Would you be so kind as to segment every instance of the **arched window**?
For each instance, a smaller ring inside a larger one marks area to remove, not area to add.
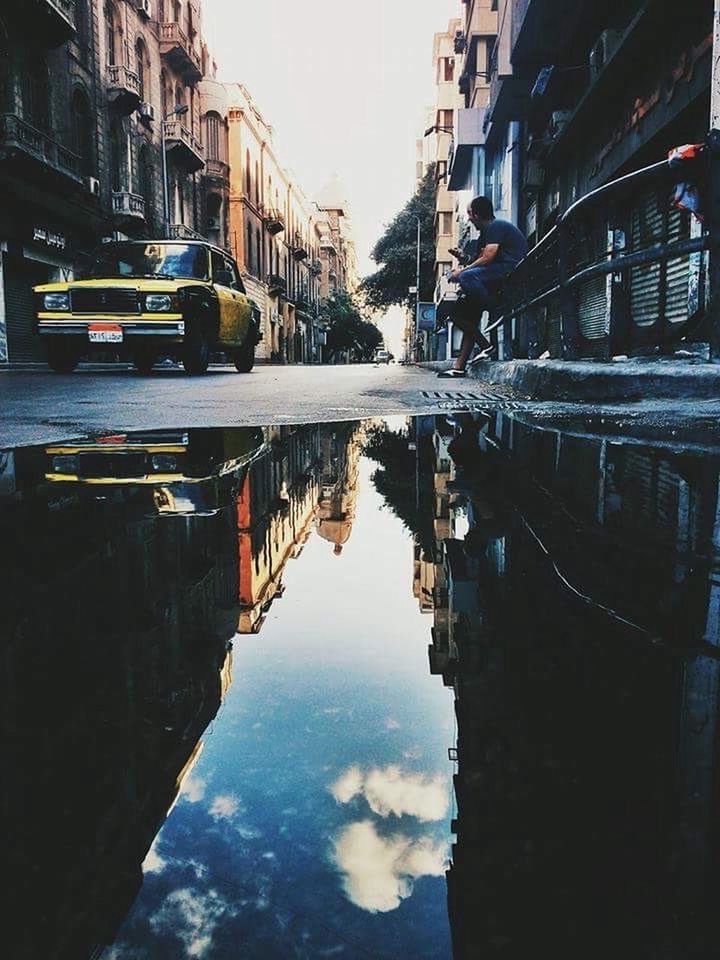
[[[175,105],[176,107],[185,105],[185,92],[183,86],[177,83],[175,90]]]
[[[178,25],[181,24],[182,16],[182,6],[179,0],[175,0],[174,5],[174,17],[175,21]]]
[[[113,191],[122,191],[123,183],[123,133],[119,120],[114,120],[110,127],[109,142],[110,167],[111,185]]]
[[[25,117],[35,126],[44,130],[50,130],[50,102],[49,77],[47,65],[43,57],[35,53],[25,67],[23,77],[23,105]]]
[[[260,176],[259,164],[256,159],[255,168],[255,201],[257,206],[259,206],[260,200],[261,183]]]
[[[136,71],[139,81],[140,101],[147,101],[146,93],[148,76],[147,77],[148,63],[148,56],[146,47],[142,39],[138,39],[136,45],[135,51],[136,57]]]
[[[80,89],[76,89],[73,94],[72,101],[72,121],[73,147],[76,153],[81,157],[84,173],[90,176],[94,171],[94,154],[95,150],[94,135],[95,126],[93,119],[89,100],[85,92]]]
[[[249,150],[246,150],[246,194],[249,198],[251,195],[251,188],[252,184],[251,171],[250,157]]]
[[[258,226],[256,229],[256,254],[257,272],[258,276],[262,275],[263,270],[262,257],[262,247],[260,230]]]
[[[146,222],[150,225],[153,219],[154,195],[153,172],[151,153],[148,143],[143,143],[140,148],[138,156],[138,184],[140,195],[145,199],[145,216]]]
[[[246,247],[245,254],[246,268],[249,273],[254,273],[252,261],[252,229],[249,222],[246,227]]]
[[[221,128],[221,118],[216,112],[211,112],[206,115],[206,144],[207,158],[210,160],[219,160],[223,159],[221,152],[220,134]]]
[[[91,32],[90,27],[90,12],[88,6],[88,0],[77,0],[76,5],[76,28],[78,45],[82,48],[87,48],[90,42],[90,36]]]
[[[181,176],[178,172],[174,185],[174,204],[175,216],[174,223],[181,224],[185,224],[185,198]]]
[[[162,23],[166,21],[166,9],[165,0],[157,0],[157,10],[158,22]]]
[[[10,112],[12,108],[11,99],[11,76],[9,46],[4,25],[0,20],[0,112]]]
[[[105,6],[105,26],[106,54],[108,66],[117,64],[118,37],[116,28],[117,22],[114,6],[108,2]]]
[[[171,89],[165,69],[161,70],[161,76],[160,80],[161,84],[161,103],[163,118],[167,116],[170,110],[171,98]]]

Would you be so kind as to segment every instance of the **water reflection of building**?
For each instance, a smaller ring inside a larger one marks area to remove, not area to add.
[[[334,554],[339,555],[350,537],[355,516],[358,487],[358,474],[362,443],[362,435],[356,423],[349,422],[344,424],[335,424],[331,430],[324,433],[321,441],[322,465],[320,480],[320,495],[315,514],[317,534],[334,545]]]
[[[230,641],[253,608],[241,605],[257,591],[261,605],[271,600],[267,571],[279,582],[285,561],[298,553],[311,531],[320,489],[324,432],[351,441],[355,430],[329,426],[251,431],[190,431],[177,456],[186,458],[182,470],[158,480],[159,486],[191,485],[198,494],[180,514],[156,510],[152,484],[137,485],[123,476],[117,457],[150,453],[116,437],[116,448],[91,461],[94,480],[108,466],[102,485],[48,478],[50,453],[43,449],[17,451],[3,462],[3,475],[11,479],[0,486],[0,532],[4,546],[0,562],[3,602],[0,612],[2,739],[7,748],[0,798],[7,876],[13,879],[6,899],[10,926],[4,932],[15,960],[86,960],[111,941],[142,884],[142,863],[200,753],[202,735],[218,709],[231,681]],[[196,511],[197,503],[213,502],[213,509]]]
[[[718,850],[714,810],[719,692],[716,562],[718,538],[718,457],[658,443],[619,444],[612,438],[592,434],[593,424],[544,427],[526,418],[499,416],[470,424],[461,420],[448,452],[456,454],[449,477],[434,478],[433,494],[448,492],[449,518],[435,508],[450,535],[437,541],[437,564],[448,578],[447,636],[434,627],[431,666],[453,685],[457,720],[454,843],[448,876],[448,901],[455,958],[524,957],[545,948],[558,957],[704,958],[713,954],[712,908],[718,880]],[[438,451],[447,450],[447,423],[439,420],[434,442]]]

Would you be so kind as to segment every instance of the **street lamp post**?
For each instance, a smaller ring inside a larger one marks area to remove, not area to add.
[[[161,125],[162,178],[163,180],[163,196],[164,230],[165,238],[169,239],[170,229],[169,193],[168,176],[168,170],[166,148],[165,123],[173,117],[183,115],[188,112],[188,105],[178,105],[173,110],[163,117],[163,121]]]
[[[414,215],[417,222],[416,266],[415,307],[415,312],[413,336],[413,351],[414,357],[417,361],[417,338],[419,334],[419,315],[420,293],[421,250],[421,219],[419,215]]]

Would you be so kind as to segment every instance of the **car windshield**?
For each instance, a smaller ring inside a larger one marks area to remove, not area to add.
[[[177,243],[124,243],[122,244],[109,244],[100,251],[89,273],[89,277],[139,277],[164,276],[187,279],[207,280],[209,275],[207,249],[201,245]]]

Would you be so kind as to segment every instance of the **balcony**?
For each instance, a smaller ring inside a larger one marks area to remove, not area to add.
[[[40,0],[35,4],[35,8],[29,16],[37,16],[37,20],[34,25],[38,33],[47,43],[51,47],[58,47],[74,36],[76,31],[76,7],[75,0]]]
[[[145,226],[145,198],[126,191],[115,191],[112,195],[113,221],[117,228],[131,233],[133,228],[139,228]]]
[[[168,234],[168,239],[179,241],[201,241],[206,242],[206,237],[183,224],[170,224]]]
[[[137,75],[126,67],[121,65],[110,65],[108,69],[108,101],[122,114],[128,115],[135,111],[139,105],[141,96],[139,79]]]
[[[180,166],[190,173],[196,172],[204,167],[205,163],[204,146],[178,119],[164,121],[164,132],[166,148],[171,158]]]
[[[293,243],[292,256],[295,261],[302,261],[308,258],[308,254],[307,245],[300,233],[296,233],[293,239]]]
[[[455,127],[449,169],[448,190],[455,191],[465,189],[472,170],[473,159],[476,149],[483,146],[485,142],[485,135],[483,129],[485,117],[485,110],[481,108],[458,109],[455,116]]]
[[[207,159],[205,162],[205,168],[203,174],[205,179],[222,186],[227,186],[229,183],[230,169],[228,164],[222,161],[215,159]]]
[[[323,266],[322,261],[318,259],[312,261],[310,265],[310,269],[311,273],[315,276],[319,276],[322,274]]]
[[[161,54],[175,71],[180,72],[188,83],[197,83],[203,78],[201,55],[195,50],[191,42],[183,31],[178,23],[172,22],[165,22],[158,24]]]
[[[59,174],[79,184],[83,184],[82,161],[80,157],[63,146],[51,137],[35,128],[14,114],[0,114],[0,161],[18,159],[23,163],[23,173],[28,162],[50,172]]]
[[[271,296],[284,295],[287,289],[286,279],[278,275],[272,274],[267,277],[268,292]]]
[[[285,219],[282,212],[274,208],[270,208],[266,213],[265,222],[267,230],[272,236],[285,230]]]

